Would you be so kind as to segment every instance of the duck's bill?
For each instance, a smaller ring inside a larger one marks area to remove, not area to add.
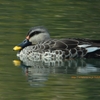
[[[13,48],[13,50],[18,51],[19,51],[26,47],[27,46],[31,45],[33,43],[29,42],[28,38],[27,40],[26,38],[23,42]]]
[[[23,48],[19,46],[16,46],[12,49],[16,51],[18,50],[21,50]]]

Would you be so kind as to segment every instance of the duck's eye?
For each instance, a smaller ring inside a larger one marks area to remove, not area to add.
[[[32,32],[29,36],[31,37],[40,33],[42,32],[40,31],[36,31]]]

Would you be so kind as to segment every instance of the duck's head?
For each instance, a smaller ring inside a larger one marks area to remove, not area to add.
[[[35,44],[39,43],[48,39],[50,39],[50,36],[48,32],[44,27],[40,26],[36,27],[32,27],[29,31],[27,35],[25,40],[21,43],[13,48],[13,50],[21,50],[27,46],[31,45],[35,45]]]

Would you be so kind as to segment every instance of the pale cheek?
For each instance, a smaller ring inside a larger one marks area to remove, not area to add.
[[[40,41],[40,37],[38,36],[39,37],[35,36],[33,37],[31,37],[29,41],[33,43],[34,44],[35,42],[35,44],[39,42]]]
[[[30,42],[34,42],[35,41],[35,37],[34,39],[33,37],[29,39]]]

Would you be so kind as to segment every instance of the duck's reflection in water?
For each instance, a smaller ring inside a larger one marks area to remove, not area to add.
[[[20,66],[22,69],[25,75],[27,76],[29,84],[32,86],[36,86],[34,87],[38,86],[36,87],[43,86],[44,84],[44,82],[48,80],[48,75],[52,73],[53,74],[59,73],[66,74],[71,74],[78,75],[76,74],[80,75],[78,74],[82,75],[97,74],[100,72],[100,66],[99,68],[100,64],[99,59],[70,59],[66,60],[56,59],[54,60],[50,59],[36,60],[32,60],[26,59],[22,61],[21,60]],[[19,61],[15,60],[14,59],[14,64],[17,65],[16,63],[20,64],[19,63]]]

